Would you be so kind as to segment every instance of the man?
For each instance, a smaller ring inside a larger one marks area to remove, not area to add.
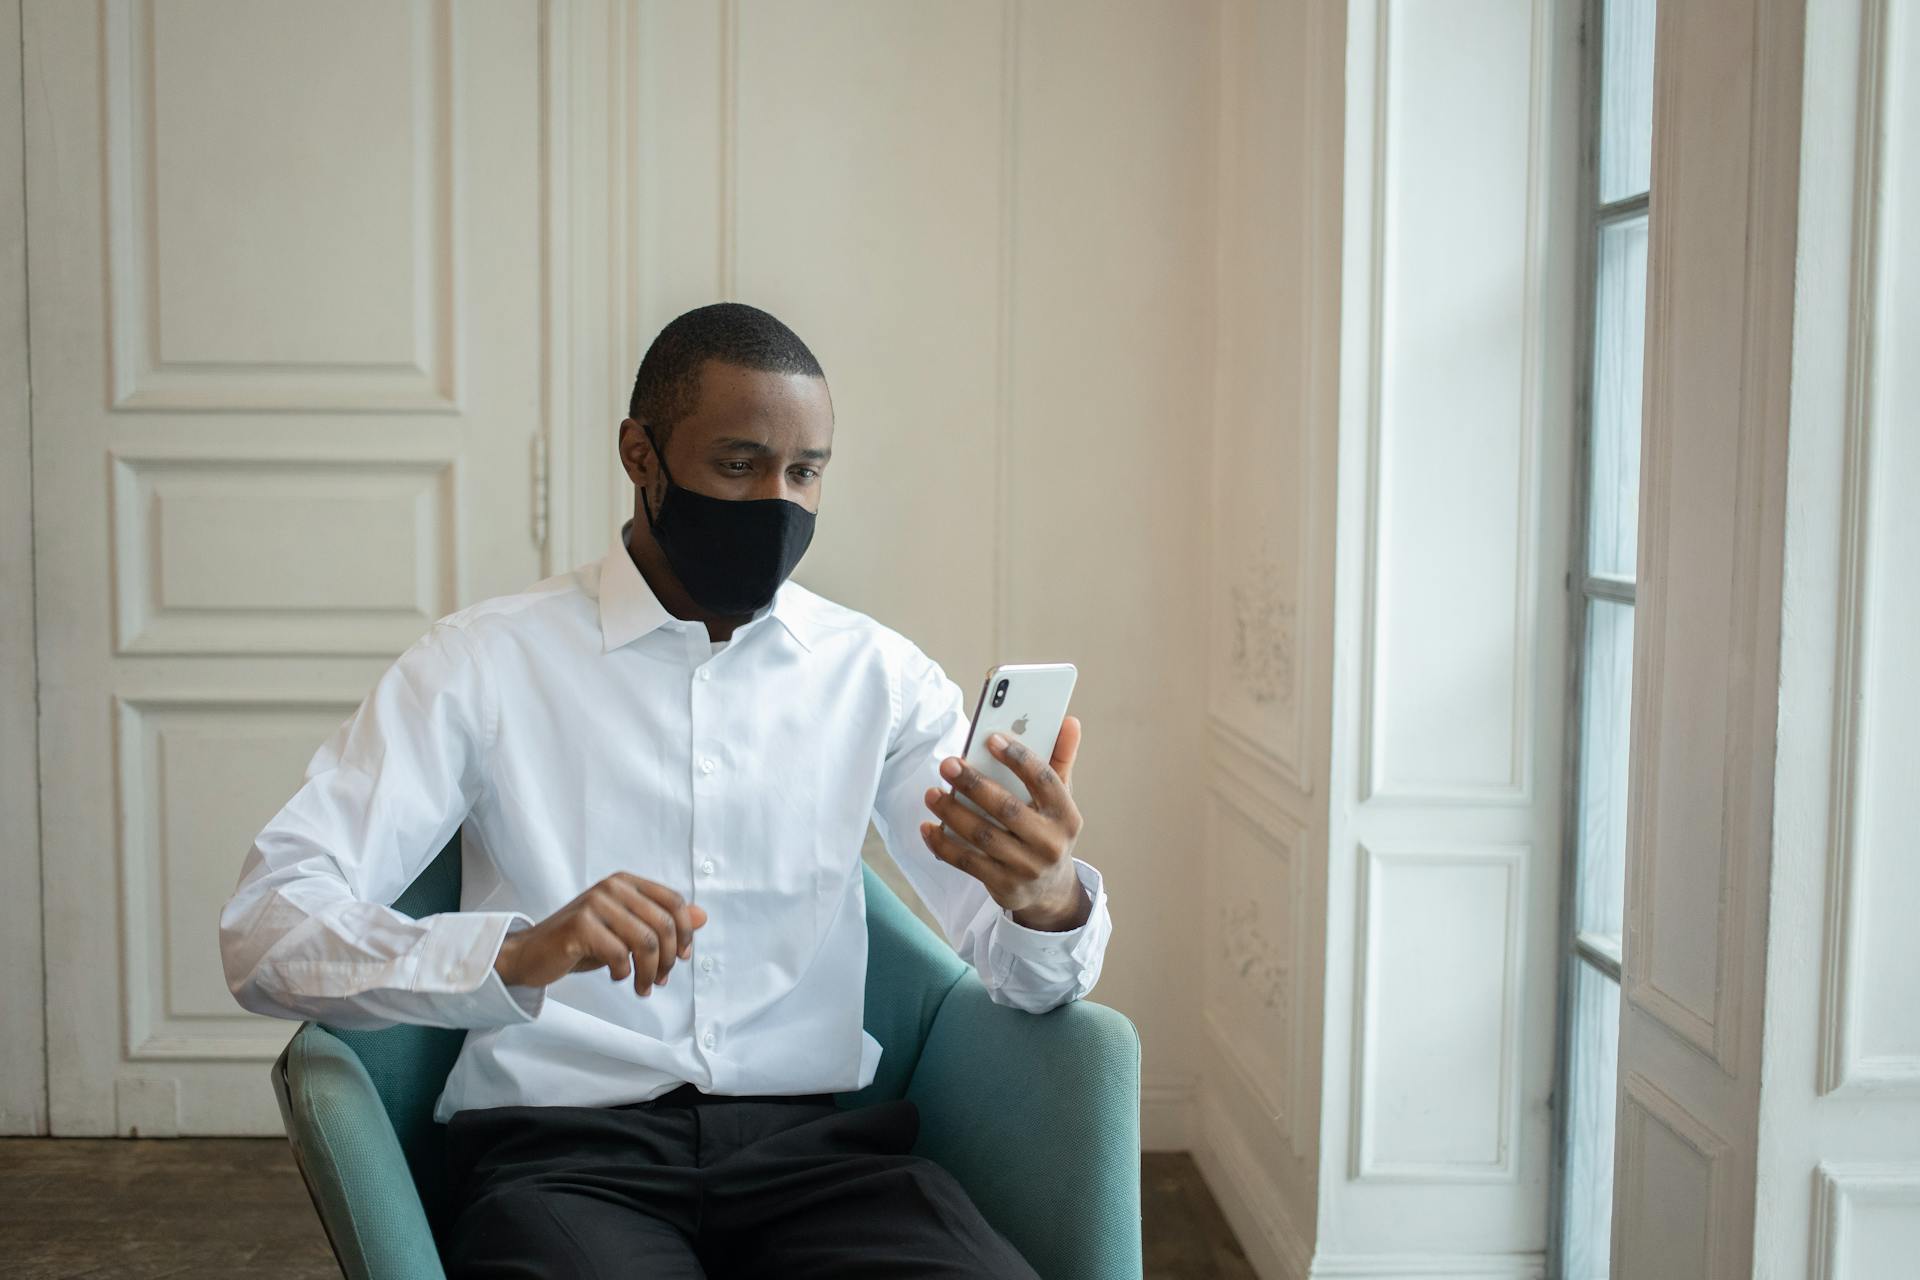
[[[881,1048],[863,1029],[866,941],[859,852],[870,817],[896,862],[996,1001],[1038,1013],[1089,993],[1111,928],[1101,874],[1071,852],[1083,823],[1069,786],[1081,725],[1068,716],[1049,760],[1014,743],[991,747],[1029,786],[1027,805],[960,763],[970,719],[961,688],[906,637],[787,578],[810,541],[831,449],[832,404],[817,360],[792,330],[762,310],[729,302],[686,312],[660,332],[640,365],[618,451],[636,495],[634,517],[604,559],[443,618],[396,661],[309,766],[304,784],[258,836],[219,924],[226,976],[246,1009],[358,1028],[410,1023],[470,1029],[433,1114],[446,1123],[454,1214],[444,1244],[450,1276],[1032,1276],[949,1174],[911,1151],[919,1118],[910,1099],[841,1111],[832,1097],[873,1080]],[[458,829],[463,836],[462,910],[413,921],[388,907]],[[1008,825],[992,829],[953,797],[949,783]]]

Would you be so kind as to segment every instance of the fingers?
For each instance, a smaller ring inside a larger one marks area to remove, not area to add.
[[[651,930],[658,942],[651,955],[654,964],[652,982],[664,983],[675,960],[690,942],[690,937],[682,932],[675,913],[637,888],[627,879],[617,876],[609,879],[609,887],[619,896],[626,910],[641,921],[643,926]],[[687,930],[691,929],[690,913],[682,906],[678,914],[686,923]]]
[[[620,872],[608,877],[607,883],[620,885],[622,899],[638,914],[645,918],[652,918],[647,908],[654,905],[667,913],[672,922],[671,937],[663,937],[665,954],[685,959],[690,952],[692,931],[696,926],[692,917],[693,909],[680,894],[668,887],[627,872]]]
[[[667,886],[627,873],[617,873],[606,878],[585,895],[581,935],[594,959],[606,964],[615,979],[625,979],[631,972],[637,994],[648,995],[653,985],[664,985],[676,960],[690,957],[693,932],[705,924],[710,914]],[[611,958],[601,953],[610,946],[620,953]]]
[[[1078,751],[1081,739],[1081,725],[1077,717],[1069,715],[1063,719],[1062,727],[1054,746],[1050,763],[1067,790],[1071,791],[1071,770]]]
[[[997,896],[1005,894],[1012,886],[1005,866],[954,834],[946,824],[921,823],[921,836],[937,857],[979,880]]]
[[[926,803],[942,820],[941,825],[965,843],[1015,874],[1031,876],[1043,868],[1043,855],[1051,846],[1052,837],[1043,830],[1040,837],[1047,842],[1038,850],[1018,835],[998,827],[969,805],[969,797],[929,788],[926,794]]]
[[[996,819],[1009,831],[1028,843],[1041,844],[1047,839],[1047,821],[1039,810],[999,784],[989,779],[972,766],[960,761],[959,773],[951,779],[953,791],[968,798],[983,811]],[[941,809],[941,817],[949,819],[949,814]],[[940,809],[929,799],[929,806]]]
[[[575,944],[583,953],[582,960],[574,965],[574,972],[586,971],[604,965],[616,980],[624,980],[634,971],[630,958],[630,944],[593,912],[583,911],[576,916],[573,931]]]
[[[988,738],[989,751],[1004,762],[1022,779],[1033,799],[1033,806],[1046,816],[1057,817],[1068,808],[1066,783],[1055,765],[1017,739],[1007,735],[995,734]],[[1079,734],[1076,720],[1069,748],[1077,753]],[[1064,723],[1061,735],[1056,741],[1056,754],[1069,734]],[[994,746],[996,737],[1002,742],[1001,746]],[[1071,765],[1070,753],[1066,760]]]
[[[587,914],[617,936],[633,959],[632,974],[637,994],[646,995],[660,979],[659,957],[664,945],[654,926],[635,914],[610,890],[608,894],[596,900]]]

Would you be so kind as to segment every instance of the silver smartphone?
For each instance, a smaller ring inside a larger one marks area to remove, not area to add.
[[[1051,758],[1078,674],[1072,663],[1000,664],[989,670],[978,700],[962,758],[975,769],[1025,802],[1032,800],[1023,780],[988,749],[986,739],[997,731],[1021,742],[1046,760]],[[966,794],[955,792],[955,797],[968,808],[1005,830],[1005,824],[982,810]]]

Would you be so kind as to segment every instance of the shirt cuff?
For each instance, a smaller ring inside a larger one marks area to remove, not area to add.
[[[522,912],[449,912],[431,916],[413,986],[414,991],[443,995],[440,1003],[466,1026],[507,1025],[535,1020],[544,1004],[545,988],[537,986],[508,986],[494,966],[506,935],[532,927],[534,921]]]
[[[1032,929],[1016,921],[1011,910],[1001,906],[996,927],[996,941],[1009,952],[1029,961],[1058,964],[1062,957],[1069,957],[1076,963],[1084,961],[1096,938],[1096,926],[1105,908],[1103,879],[1098,869],[1075,856],[1072,860],[1080,884],[1085,889],[1090,905],[1086,920],[1075,929],[1054,932]]]

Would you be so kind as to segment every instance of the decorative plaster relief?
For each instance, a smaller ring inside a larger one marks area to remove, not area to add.
[[[1291,707],[1294,696],[1295,609],[1292,602],[1284,598],[1277,561],[1270,553],[1251,556],[1239,580],[1230,589],[1232,628],[1232,663],[1235,674],[1255,704],[1279,703],[1283,707]]]
[[[1257,924],[1262,912],[1257,900],[1247,899],[1223,907],[1220,935],[1226,967],[1266,1008],[1284,1013],[1287,1000],[1288,959],[1285,949],[1265,934]]]

